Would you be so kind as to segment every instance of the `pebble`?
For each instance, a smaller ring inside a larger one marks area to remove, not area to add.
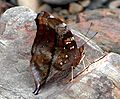
[[[44,11],[48,12],[52,12],[52,10],[51,6],[47,4],[43,4],[43,5],[39,7],[37,12]]]
[[[57,13],[61,11],[63,9],[61,7],[57,7],[52,9],[55,11],[52,11]]]
[[[70,3],[69,7],[69,11],[72,15],[73,14],[77,13],[83,10],[83,8],[80,4],[76,3]]]
[[[89,9],[93,9],[91,10],[96,9],[103,7],[104,7],[104,4],[109,0],[91,0],[91,2],[88,8]]]
[[[42,1],[47,3],[50,4],[63,5],[70,3],[74,1],[78,1],[76,0],[42,0]]]
[[[6,0],[8,2],[14,5],[17,5],[18,1],[17,3],[18,0]],[[4,0],[4,1],[5,1],[5,0]]]
[[[14,6],[12,4],[0,1],[0,15],[9,8]]]
[[[68,10],[64,9],[60,10],[59,14],[62,15],[68,15],[69,14]]]
[[[79,5],[80,3],[83,7],[87,7],[91,2],[91,0],[82,0],[84,1],[79,1]]]
[[[114,1],[113,1],[109,4],[109,8],[112,9],[119,9],[120,7],[120,0],[116,0]]]
[[[24,6],[28,7],[34,11],[36,11],[38,8],[39,4],[38,0],[18,0],[18,5],[23,6]]]

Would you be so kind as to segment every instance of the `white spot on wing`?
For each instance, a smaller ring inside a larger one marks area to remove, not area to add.
[[[66,58],[68,58],[68,55],[65,55]]]
[[[50,18],[54,18],[54,16],[52,15],[50,15]]]
[[[71,48],[70,46],[70,50],[75,48],[74,47],[73,45]]]
[[[70,44],[72,42],[66,42],[66,44]]]
[[[60,65],[63,65],[62,61],[61,63],[60,61]]]
[[[67,63],[65,60],[64,63]]]
[[[71,40],[72,42],[74,39],[74,37],[72,37]]]
[[[62,22],[63,26],[67,26],[64,22],[63,24]]]

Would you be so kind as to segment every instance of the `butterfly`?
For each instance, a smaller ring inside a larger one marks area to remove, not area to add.
[[[72,67],[70,66],[76,67],[79,63],[83,55],[84,51],[84,45],[80,46],[82,47],[77,48],[77,45],[74,37],[72,33],[66,24],[61,20],[46,12],[42,11],[37,16],[35,20],[37,27],[37,31],[36,36],[33,43],[31,51],[31,55],[32,55],[30,62],[30,66],[31,72],[33,76],[35,84],[35,89],[33,93],[36,95],[38,94],[42,86],[45,85],[47,79],[49,75],[51,66],[53,66],[56,70],[63,71]]]

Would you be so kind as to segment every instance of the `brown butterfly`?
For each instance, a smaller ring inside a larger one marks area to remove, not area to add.
[[[76,67],[79,63],[82,57],[84,50],[84,46],[82,46],[79,48],[77,48],[77,46],[76,42],[72,33],[69,29],[65,23],[58,18],[56,18],[48,13],[42,11],[42,12],[38,14],[36,19],[35,19],[37,27],[37,31],[36,35],[32,48],[31,53],[32,57],[30,63],[31,70],[35,83],[35,91],[33,92],[36,96],[37,95],[41,87],[42,86],[44,85],[49,75],[51,66],[52,66],[56,69],[62,71],[71,68],[71,66],[72,66]]]

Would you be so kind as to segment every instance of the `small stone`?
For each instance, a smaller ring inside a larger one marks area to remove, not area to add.
[[[6,0],[7,1],[10,3],[14,5],[18,5],[18,2],[17,2],[18,0]],[[5,0],[4,0],[5,1]]]
[[[44,5],[40,6],[37,12],[43,11],[52,12],[52,10],[51,6],[47,4],[42,4]]]
[[[59,14],[62,15],[68,15],[69,14],[68,10],[64,9],[60,11]]]
[[[109,8],[112,9],[120,9],[120,1],[118,0],[114,0],[116,1],[113,1],[109,4]]]
[[[83,8],[80,4],[76,3],[71,3],[69,6],[69,11],[72,15],[73,14],[77,13],[83,10]]]
[[[103,5],[106,3],[107,3],[108,0],[90,0],[92,1],[89,6],[88,8],[94,10],[92,9],[97,9],[105,6]]]
[[[83,7],[87,7],[90,3],[92,1],[88,0],[82,0],[84,1],[79,1],[79,2]]]
[[[31,9],[35,11],[37,10],[39,5],[38,0],[18,0],[18,5],[29,7]]]
[[[67,4],[74,1],[78,1],[76,0],[42,0],[42,1],[47,3],[50,4],[63,5]]]
[[[0,1],[0,15],[8,9],[9,8],[14,6],[12,4]]]
[[[60,7],[55,7],[57,8],[53,8],[54,12],[58,13],[58,12],[62,10],[62,8]]]

